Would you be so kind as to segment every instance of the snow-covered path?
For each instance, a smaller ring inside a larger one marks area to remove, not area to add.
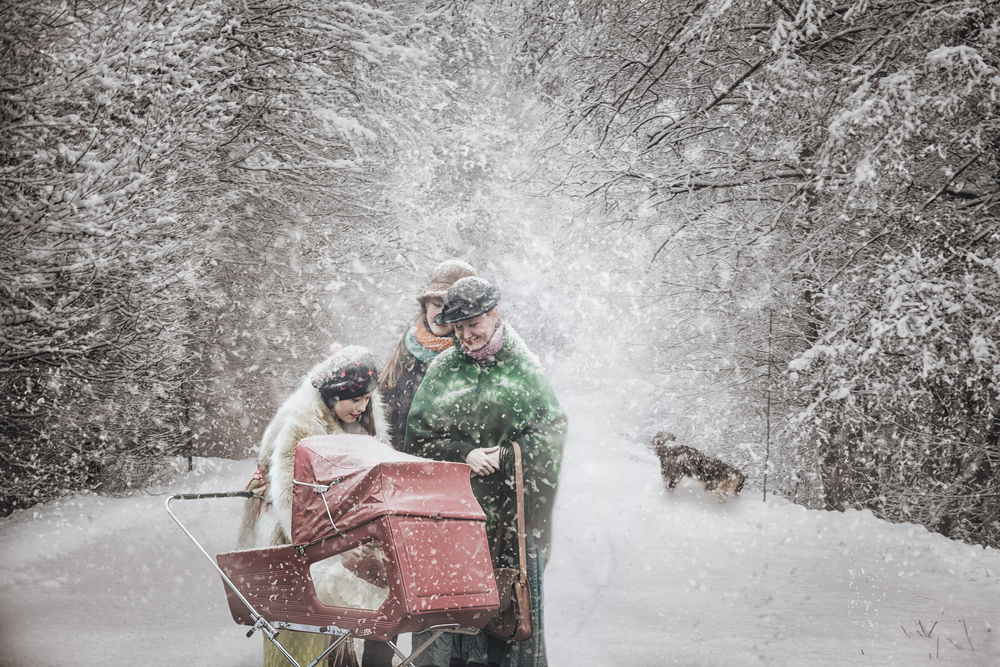
[[[260,639],[249,640],[229,616],[222,582],[206,560],[169,517],[163,507],[168,493],[242,489],[256,465],[251,462],[201,460],[194,474],[183,473],[168,488],[153,490],[159,494],[113,499],[90,496],[76,497],[14,515],[0,522],[0,664],[4,667],[75,665],[248,665],[259,664]],[[175,503],[174,508],[211,553],[232,550],[239,518],[239,500]]]
[[[671,494],[664,491],[655,457],[643,444],[628,441],[608,431],[606,414],[586,409],[587,401],[572,397],[566,408],[573,417],[555,521],[557,533],[546,577],[548,637],[552,666],[587,665],[840,665],[844,664],[907,665],[930,658],[949,664],[1000,665],[1000,615],[1000,552],[954,542],[915,525],[891,525],[863,512],[836,513],[807,510],[770,495],[765,504],[757,492],[721,504],[690,482]]]
[[[957,665],[1000,665],[1000,552],[949,541],[918,526],[885,524],[866,513],[810,511],[771,497],[765,505],[755,493],[722,505],[690,484],[672,495],[663,492],[654,458],[643,446],[614,433],[587,395],[570,393],[563,399],[572,421],[556,512],[556,536],[546,578],[547,637],[552,667],[686,665],[909,665],[929,659]],[[245,630],[230,620],[221,583],[202,556],[166,515],[162,505],[167,492],[239,489],[250,476],[254,463],[208,460],[155,493],[120,499],[79,496],[0,520],[0,666],[55,665],[259,665],[260,638],[245,639]],[[174,505],[211,554],[231,548],[240,501],[220,500]]]

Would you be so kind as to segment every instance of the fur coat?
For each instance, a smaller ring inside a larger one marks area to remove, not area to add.
[[[295,450],[299,441],[306,437],[337,434],[369,434],[360,421],[348,424],[341,421],[329,410],[309,380],[323,364],[321,363],[307,374],[301,384],[282,404],[265,430],[257,455],[259,469],[247,488],[265,496],[266,502],[248,498],[238,536],[238,549],[258,548],[290,543]],[[388,443],[388,428],[380,396],[377,390],[371,397],[369,409],[375,430],[375,437]]]

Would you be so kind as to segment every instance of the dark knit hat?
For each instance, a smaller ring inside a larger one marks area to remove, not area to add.
[[[500,300],[500,293],[490,282],[478,277],[465,277],[456,281],[448,291],[444,301],[444,308],[434,319],[435,325],[442,326],[474,318],[487,313],[497,306]]]
[[[439,298],[444,299],[449,288],[458,280],[464,277],[477,275],[476,270],[466,262],[456,259],[442,261],[431,274],[429,282],[423,293],[417,296],[417,301],[423,303],[424,299]]]
[[[357,398],[372,392],[377,388],[378,376],[375,358],[366,348],[359,346],[348,346],[344,347],[334,346],[331,350],[333,355],[314,369],[310,377],[311,385],[318,390],[326,402]]]

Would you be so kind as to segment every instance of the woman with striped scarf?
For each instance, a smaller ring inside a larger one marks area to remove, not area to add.
[[[430,363],[439,354],[453,345],[452,325],[435,325],[434,318],[442,311],[444,298],[453,283],[462,277],[478,275],[468,263],[453,259],[440,263],[431,274],[427,287],[416,297],[421,311],[401,338],[379,376],[379,385],[389,424],[391,443],[396,450],[405,451],[403,447],[407,417],[415,393]],[[394,654],[390,646],[385,642],[365,641],[361,667],[391,667]]]

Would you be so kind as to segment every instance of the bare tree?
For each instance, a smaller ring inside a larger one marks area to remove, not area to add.
[[[268,312],[256,301],[242,299],[254,289],[275,289],[277,298],[299,297],[301,312],[287,315],[290,327],[314,331],[316,311],[301,300],[308,284],[326,284],[347,265],[354,250],[377,236],[383,215],[380,180],[393,147],[388,127],[407,116],[397,80],[405,80],[426,56],[412,36],[420,33],[418,13],[402,5],[380,11],[349,3],[300,2],[294,4],[232,0],[167,4],[145,0],[78,4],[11,0],[0,5],[3,21],[3,187],[0,193],[0,370],[2,470],[7,480],[0,506],[3,513],[81,487],[122,493],[146,483],[166,458],[211,438],[214,416],[232,395],[213,383],[233,370],[217,363],[228,354],[242,354],[268,348],[265,339],[244,347]],[[308,238],[289,253],[279,241],[299,236]],[[253,403],[241,407],[252,415],[263,409]],[[285,272],[272,271],[266,264],[281,261]],[[300,265],[289,273],[290,258]]]
[[[605,6],[599,3],[532,3],[526,11],[525,49],[538,58],[568,121],[548,152],[565,156],[571,166],[553,187],[593,200],[618,224],[650,236],[650,297],[662,306],[665,356],[674,375],[722,388],[732,412],[712,402],[713,420],[728,425],[728,433],[754,437],[748,419],[764,401],[770,363],[764,363],[765,312],[775,314],[775,356],[785,371],[777,388],[780,443],[776,477],[784,492],[836,507],[870,507],[889,519],[919,521],[951,535],[994,545],[1000,536],[997,520],[996,348],[990,335],[998,290],[995,258],[997,133],[992,110],[998,91],[996,9],[982,0],[930,4],[879,2],[723,3],[680,0]]]

